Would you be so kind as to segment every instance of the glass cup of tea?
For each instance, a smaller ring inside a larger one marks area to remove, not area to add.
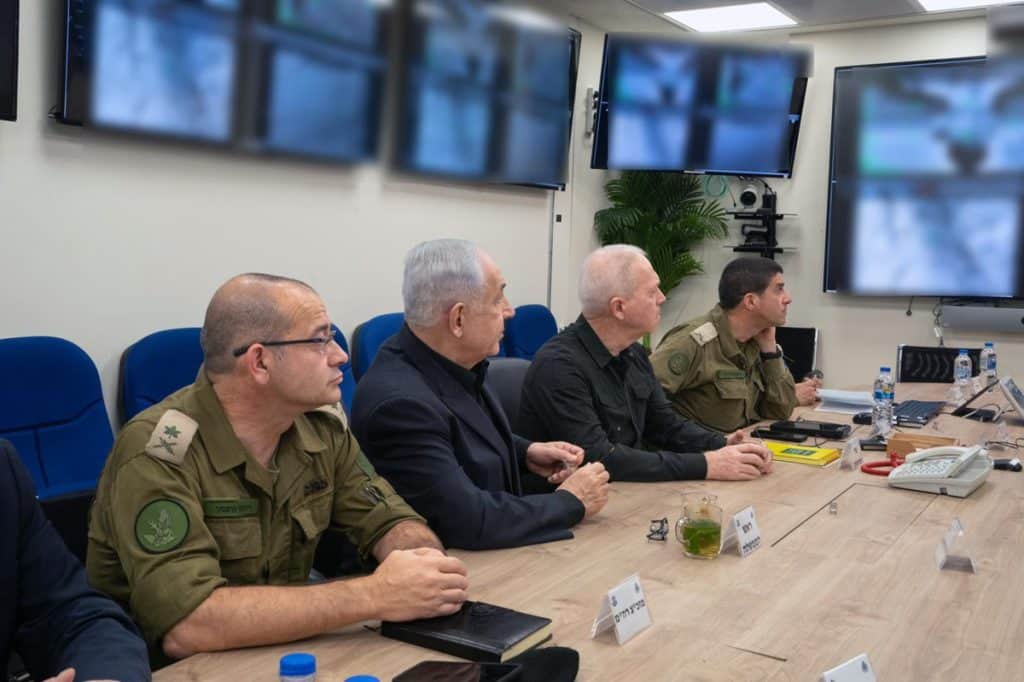
[[[717,505],[717,497],[711,493],[683,493],[683,513],[676,525],[676,537],[683,547],[683,551],[688,557],[702,559],[712,559],[718,556],[720,551],[722,531],[722,508]]]

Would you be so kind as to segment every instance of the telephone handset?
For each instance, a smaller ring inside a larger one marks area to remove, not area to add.
[[[992,466],[984,447],[976,445],[967,447],[942,446],[919,451],[908,455],[902,465],[893,469],[888,478],[890,486],[961,497],[966,497],[984,482]]]

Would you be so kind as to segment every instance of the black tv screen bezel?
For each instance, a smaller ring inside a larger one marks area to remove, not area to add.
[[[0,64],[7,67],[0,75],[0,119],[10,121],[17,121],[18,66],[19,60],[19,0],[0,0],[0,45],[6,45],[0,52]]]
[[[825,247],[822,280],[822,292],[846,296],[880,299],[885,298],[933,298],[947,300],[989,302],[1007,302],[1024,300],[1024,290],[1015,293],[1022,295],[1006,296],[984,296],[967,293],[959,294],[951,294],[947,292],[864,292],[851,289],[842,289],[834,285],[837,276],[834,258],[838,263],[842,260],[832,252],[836,248],[836,236],[833,232],[834,204],[836,186],[835,173],[835,154],[837,142],[837,132],[835,124],[836,107],[841,94],[837,85],[839,73],[863,69],[875,69],[935,66],[983,62],[988,59],[986,55],[970,55],[970,56],[920,60],[913,60],[847,65],[835,67],[833,74],[832,106],[830,125],[828,188],[825,228]]]
[[[376,159],[379,151],[384,88],[387,75],[385,67],[371,87],[367,142],[361,153],[351,158],[270,147],[263,142],[263,122],[258,114],[242,114],[242,102],[261,96],[268,82],[266,78],[245,74],[237,74],[232,95],[230,130],[225,140],[217,140],[114,125],[89,120],[91,84],[89,44],[93,27],[91,9],[96,0],[65,0],[63,57],[60,102],[55,120],[63,124],[85,127],[105,135],[157,144],[169,143],[190,148],[212,150],[240,156],[299,161],[319,165],[347,167]],[[268,15],[269,6],[255,5],[248,8],[249,14],[239,19],[235,41],[235,57],[240,69],[244,57],[268,53],[274,47],[261,41],[260,34],[284,29],[271,27],[264,31],[241,25],[246,21],[273,24],[274,20]],[[382,60],[386,59],[393,12],[385,8],[379,10],[380,17],[374,42]],[[323,38],[311,32],[299,40],[315,40]]]
[[[609,70],[609,52],[612,42],[617,40],[636,43],[643,42],[669,44],[679,44],[685,41],[656,35],[650,36],[639,34],[615,33],[606,33],[605,38],[594,125],[594,141],[591,157],[591,168],[603,170],[622,170],[608,167],[608,131],[607,114],[609,107],[609,101],[607,97]],[[736,177],[791,178],[794,171],[797,147],[802,120],[807,88],[809,80],[809,76],[798,76],[795,80],[790,100],[790,116],[796,116],[796,120],[791,124],[787,158],[788,162],[788,170],[774,172],[755,170],[697,168],[666,168],[648,169],[654,172],[677,172],[699,175],[718,175]],[[630,168],[629,170],[647,170],[640,168]],[[716,50],[722,46],[715,45]],[[808,72],[810,62],[808,58]]]

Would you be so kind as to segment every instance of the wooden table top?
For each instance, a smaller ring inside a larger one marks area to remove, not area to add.
[[[452,551],[469,566],[471,598],[550,617],[555,627],[552,643],[577,649],[581,656],[580,680],[818,680],[821,672],[866,652],[880,680],[1024,680],[1024,657],[1018,651],[1024,635],[1024,474],[994,470],[985,484],[966,500],[888,488],[883,477],[839,470],[837,462],[822,468],[776,461],[774,473],[752,482],[615,483],[603,513],[577,526],[574,540],[522,548],[479,552]],[[287,652],[304,651],[317,655],[319,680],[341,681],[349,675],[372,674],[384,681],[422,660],[455,660],[442,654],[384,638],[362,626],[353,627],[294,644],[194,656],[155,673],[156,682],[239,680],[276,682],[278,659]],[[646,540],[650,520],[668,516],[672,526],[680,515],[682,491],[714,492],[727,515],[753,505],[762,535],[762,546],[745,558],[727,553],[710,562],[688,559],[672,536],[664,543]],[[621,648],[609,632],[591,640],[590,631],[604,593],[635,572],[641,579],[654,624]],[[933,552],[954,518],[960,518],[967,533],[959,544],[976,560],[977,574],[938,570]],[[918,433],[954,435],[967,444],[996,438],[997,426],[941,415]],[[940,398],[948,385],[902,385],[896,389],[898,398]],[[805,418],[847,422],[847,416],[805,411]],[[1005,417],[1012,435],[1024,435],[1020,416]],[[867,437],[868,426],[855,427],[854,437]],[[987,402],[1005,402],[997,390]],[[992,455],[1014,457],[1014,450]]]

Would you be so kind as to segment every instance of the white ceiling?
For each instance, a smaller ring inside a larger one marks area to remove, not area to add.
[[[676,10],[695,9],[731,4],[744,4],[755,0],[555,0],[549,3],[606,31],[649,31],[660,32],[685,29],[664,18],[663,13]],[[776,7],[797,21],[799,26],[794,28],[831,26],[869,21],[907,20],[928,15],[915,0],[769,0]]]

